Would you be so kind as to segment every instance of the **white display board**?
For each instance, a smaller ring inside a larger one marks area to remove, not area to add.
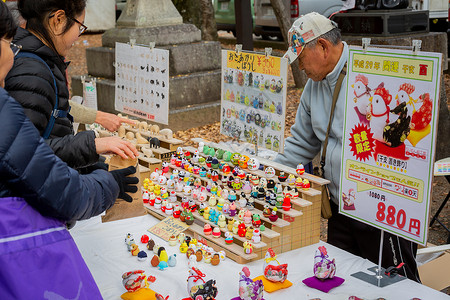
[[[286,108],[287,80],[287,59],[248,52],[239,52],[222,50],[222,78],[221,101],[221,133],[236,139],[254,144],[258,142],[258,146],[279,152],[283,152]]]
[[[169,51],[165,50],[122,43],[116,43],[116,60],[115,109],[122,112],[144,119],[167,125],[168,124],[169,104]]]
[[[340,191],[340,213],[422,245],[427,243],[429,208],[433,175],[433,166],[437,129],[441,66],[441,53],[418,52],[416,56],[410,51],[376,48],[370,48],[365,52],[359,47],[351,46],[349,52],[346,98],[346,105]]]

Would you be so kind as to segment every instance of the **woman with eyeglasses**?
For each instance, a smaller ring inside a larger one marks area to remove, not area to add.
[[[106,153],[115,153],[124,158],[135,158],[138,154],[136,148],[129,142],[116,137],[96,138],[94,131],[85,131],[74,135],[70,113],[69,96],[66,74],[67,64],[64,59],[73,44],[87,28],[84,24],[86,0],[19,0],[17,6],[20,13],[25,22],[25,29],[19,27],[12,43],[17,45],[15,62],[6,79],[5,88],[23,107],[27,115],[53,150],[55,154],[71,166],[78,169],[90,166],[95,166],[99,159],[99,154]]]
[[[0,127],[2,131],[0,137],[0,299],[103,299],[95,282],[64,223],[68,221],[86,219],[99,214],[113,205],[117,197],[131,202],[131,198],[126,192],[137,192],[137,178],[127,176],[135,172],[134,167],[107,172],[103,170],[96,170],[87,175],[81,175],[57,157],[41,137],[35,127],[25,115],[22,106],[13,99],[3,87],[5,78],[14,63],[14,56],[19,49],[12,41],[17,28],[5,3],[0,0]]]

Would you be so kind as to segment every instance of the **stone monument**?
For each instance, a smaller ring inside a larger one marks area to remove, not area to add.
[[[97,78],[98,104],[98,109],[109,112],[117,113],[114,108],[115,92],[115,42],[127,43],[133,38],[138,45],[149,45],[154,42],[156,47],[169,50],[170,64],[169,73],[170,77],[169,86],[169,127],[174,130],[185,129],[220,121],[221,63],[221,47],[219,42],[201,41],[201,32],[194,24],[183,24],[181,16],[170,0],[128,0],[126,5],[114,28],[105,32],[102,37],[102,47],[88,48],[86,52],[88,75]],[[72,87],[73,95],[82,95],[82,89],[81,76],[73,76],[72,81]]]

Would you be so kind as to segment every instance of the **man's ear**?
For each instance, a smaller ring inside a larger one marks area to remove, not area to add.
[[[51,31],[55,36],[63,34],[67,21],[67,17],[65,14],[64,10],[59,10],[49,15],[52,16],[49,20],[49,28]]]
[[[317,42],[317,47],[318,45],[319,49],[324,56],[324,58],[327,58],[330,54],[330,42],[322,38],[319,38]]]

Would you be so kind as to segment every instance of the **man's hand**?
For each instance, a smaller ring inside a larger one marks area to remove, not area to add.
[[[137,150],[133,144],[128,141],[121,139],[117,137],[105,137],[101,138],[95,138],[96,152],[99,154],[113,153],[119,155],[124,159],[133,158],[133,159],[139,155]]]

